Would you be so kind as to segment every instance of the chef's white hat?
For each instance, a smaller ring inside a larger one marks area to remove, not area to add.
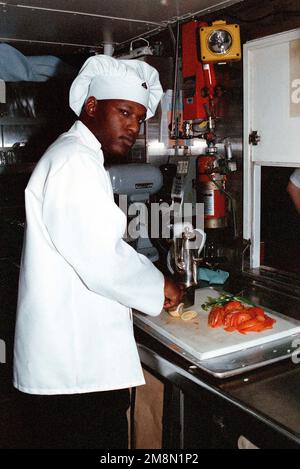
[[[145,62],[138,60],[123,60],[104,55],[96,55],[86,60],[70,88],[69,103],[73,111],[79,116],[83,105],[88,97],[93,96],[98,100],[117,99],[128,100],[136,102],[143,105],[147,110],[147,119],[153,116],[163,93],[157,70]]]

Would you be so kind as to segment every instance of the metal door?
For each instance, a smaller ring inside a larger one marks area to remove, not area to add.
[[[261,166],[271,166],[300,167],[300,29],[297,29],[248,42],[244,46],[244,238],[251,240],[250,268],[259,267],[260,263],[261,173]]]

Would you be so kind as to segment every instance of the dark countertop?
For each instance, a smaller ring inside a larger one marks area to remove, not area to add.
[[[249,375],[247,383],[243,377],[223,386],[224,391],[250,407],[255,411],[267,416],[279,425],[280,425],[297,438],[300,446],[300,366],[293,365],[285,361],[279,365],[274,365],[270,366],[270,370],[264,370],[255,373],[253,377]]]

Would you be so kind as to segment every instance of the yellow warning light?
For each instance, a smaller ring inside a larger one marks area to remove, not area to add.
[[[212,23],[212,26],[200,26],[200,37],[201,59],[202,62],[217,62],[236,61],[241,59],[240,29],[238,24],[226,24],[226,21],[219,20]]]

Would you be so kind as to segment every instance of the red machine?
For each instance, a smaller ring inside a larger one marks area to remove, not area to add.
[[[206,122],[211,113],[211,105],[214,97],[216,82],[215,72],[212,64],[203,64],[199,58],[200,54],[199,49],[199,35],[198,33],[200,26],[207,24],[194,21],[182,25],[182,50],[183,56],[182,63],[183,85],[183,121],[193,121],[193,124],[197,123]]]
[[[182,26],[182,62],[183,84],[183,115],[185,134],[184,138],[193,138],[198,137],[205,138],[207,145],[206,153],[198,157],[197,164],[197,184],[198,200],[204,203],[204,210],[205,228],[223,228],[227,226],[227,200],[225,187],[226,181],[226,176],[230,171],[228,161],[223,155],[219,155],[215,146],[216,136],[214,131],[216,118],[216,104],[221,95],[221,88],[217,87],[215,71],[212,63],[202,63],[200,59],[199,28],[208,24],[192,20]]]

